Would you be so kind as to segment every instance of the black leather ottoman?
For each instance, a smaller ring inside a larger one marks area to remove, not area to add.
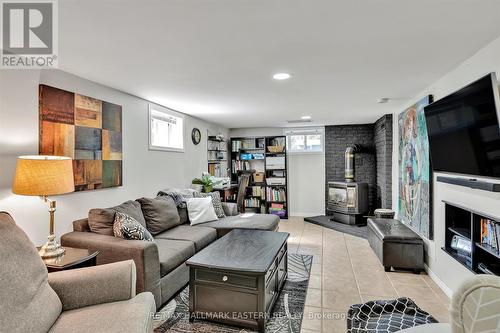
[[[389,271],[391,267],[406,269],[411,269],[418,275],[424,268],[424,245],[421,237],[399,221],[394,219],[376,219],[368,218],[367,236],[369,243],[373,250],[380,260],[386,271]]]

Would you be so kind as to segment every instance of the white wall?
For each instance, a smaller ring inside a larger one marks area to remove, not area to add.
[[[123,187],[73,193],[55,197],[58,205],[56,216],[56,234],[60,235],[72,230],[71,224],[73,220],[86,217],[89,209],[96,207],[109,207],[130,199],[135,199],[142,196],[154,196],[157,190],[170,186],[188,186],[192,178],[200,176],[207,167],[206,136],[208,128],[213,135],[221,132],[227,136],[228,130],[186,115],[185,153],[148,151],[148,102],[139,98],[58,70],[2,70],[0,74],[0,209],[11,213],[16,221],[36,244],[44,243],[48,230],[48,219],[47,206],[37,197],[18,196],[11,193],[11,188],[17,155],[38,154],[38,85],[41,83],[122,105],[123,133]],[[203,136],[201,143],[196,146],[192,143],[190,134],[193,127],[199,127]]]
[[[287,154],[288,158],[288,176],[289,216],[304,216],[325,215],[325,199],[324,195],[325,187],[325,156],[323,152],[319,154]],[[240,129],[231,129],[229,133],[230,137],[251,137],[262,136],[283,135],[283,128],[244,128]]]
[[[449,294],[456,289],[463,280],[473,275],[473,274],[441,250],[444,245],[445,234],[444,225],[444,205],[441,200],[453,202],[495,216],[500,216],[500,194],[498,194],[439,183],[434,180],[434,240],[425,240],[428,255],[427,262],[431,277]],[[500,76],[500,38],[498,38],[453,70],[409,101],[408,106],[429,94],[433,94],[435,100],[442,98],[490,72],[496,72]],[[394,140],[393,151],[393,201],[394,209],[397,209],[398,189],[398,112],[394,112],[393,133]]]

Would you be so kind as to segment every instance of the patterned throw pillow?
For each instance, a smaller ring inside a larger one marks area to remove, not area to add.
[[[113,227],[114,236],[117,237],[129,240],[141,240],[152,241],[154,240],[152,236],[146,228],[141,225],[138,221],[129,215],[118,212],[116,212]]]
[[[224,218],[226,217],[222,204],[220,196],[220,193],[216,191],[217,192],[205,193],[195,192],[194,195],[195,199],[197,197],[209,197],[210,195],[215,211],[215,212],[218,218]]]

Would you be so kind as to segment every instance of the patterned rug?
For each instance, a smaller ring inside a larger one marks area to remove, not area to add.
[[[367,225],[350,225],[330,220],[331,216],[326,216],[322,215],[324,216],[320,216],[308,217],[304,218],[304,221],[319,225],[341,232],[349,234],[355,236],[363,238],[367,238]]]
[[[288,276],[279,298],[276,302],[273,312],[266,325],[266,333],[299,333],[301,327],[304,308],[313,256],[308,255],[288,254]],[[196,333],[198,332],[233,333],[254,332],[250,330],[201,320],[196,320],[192,323],[189,322],[189,287],[185,287],[178,295],[156,314],[154,321],[155,333]]]

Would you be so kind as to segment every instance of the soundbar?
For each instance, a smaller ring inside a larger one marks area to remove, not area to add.
[[[491,192],[500,192],[500,184],[477,180],[478,179],[471,179],[459,178],[439,176],[437,178],[438,182],[450,184],[467,187],[475,189],[483,190]]]

